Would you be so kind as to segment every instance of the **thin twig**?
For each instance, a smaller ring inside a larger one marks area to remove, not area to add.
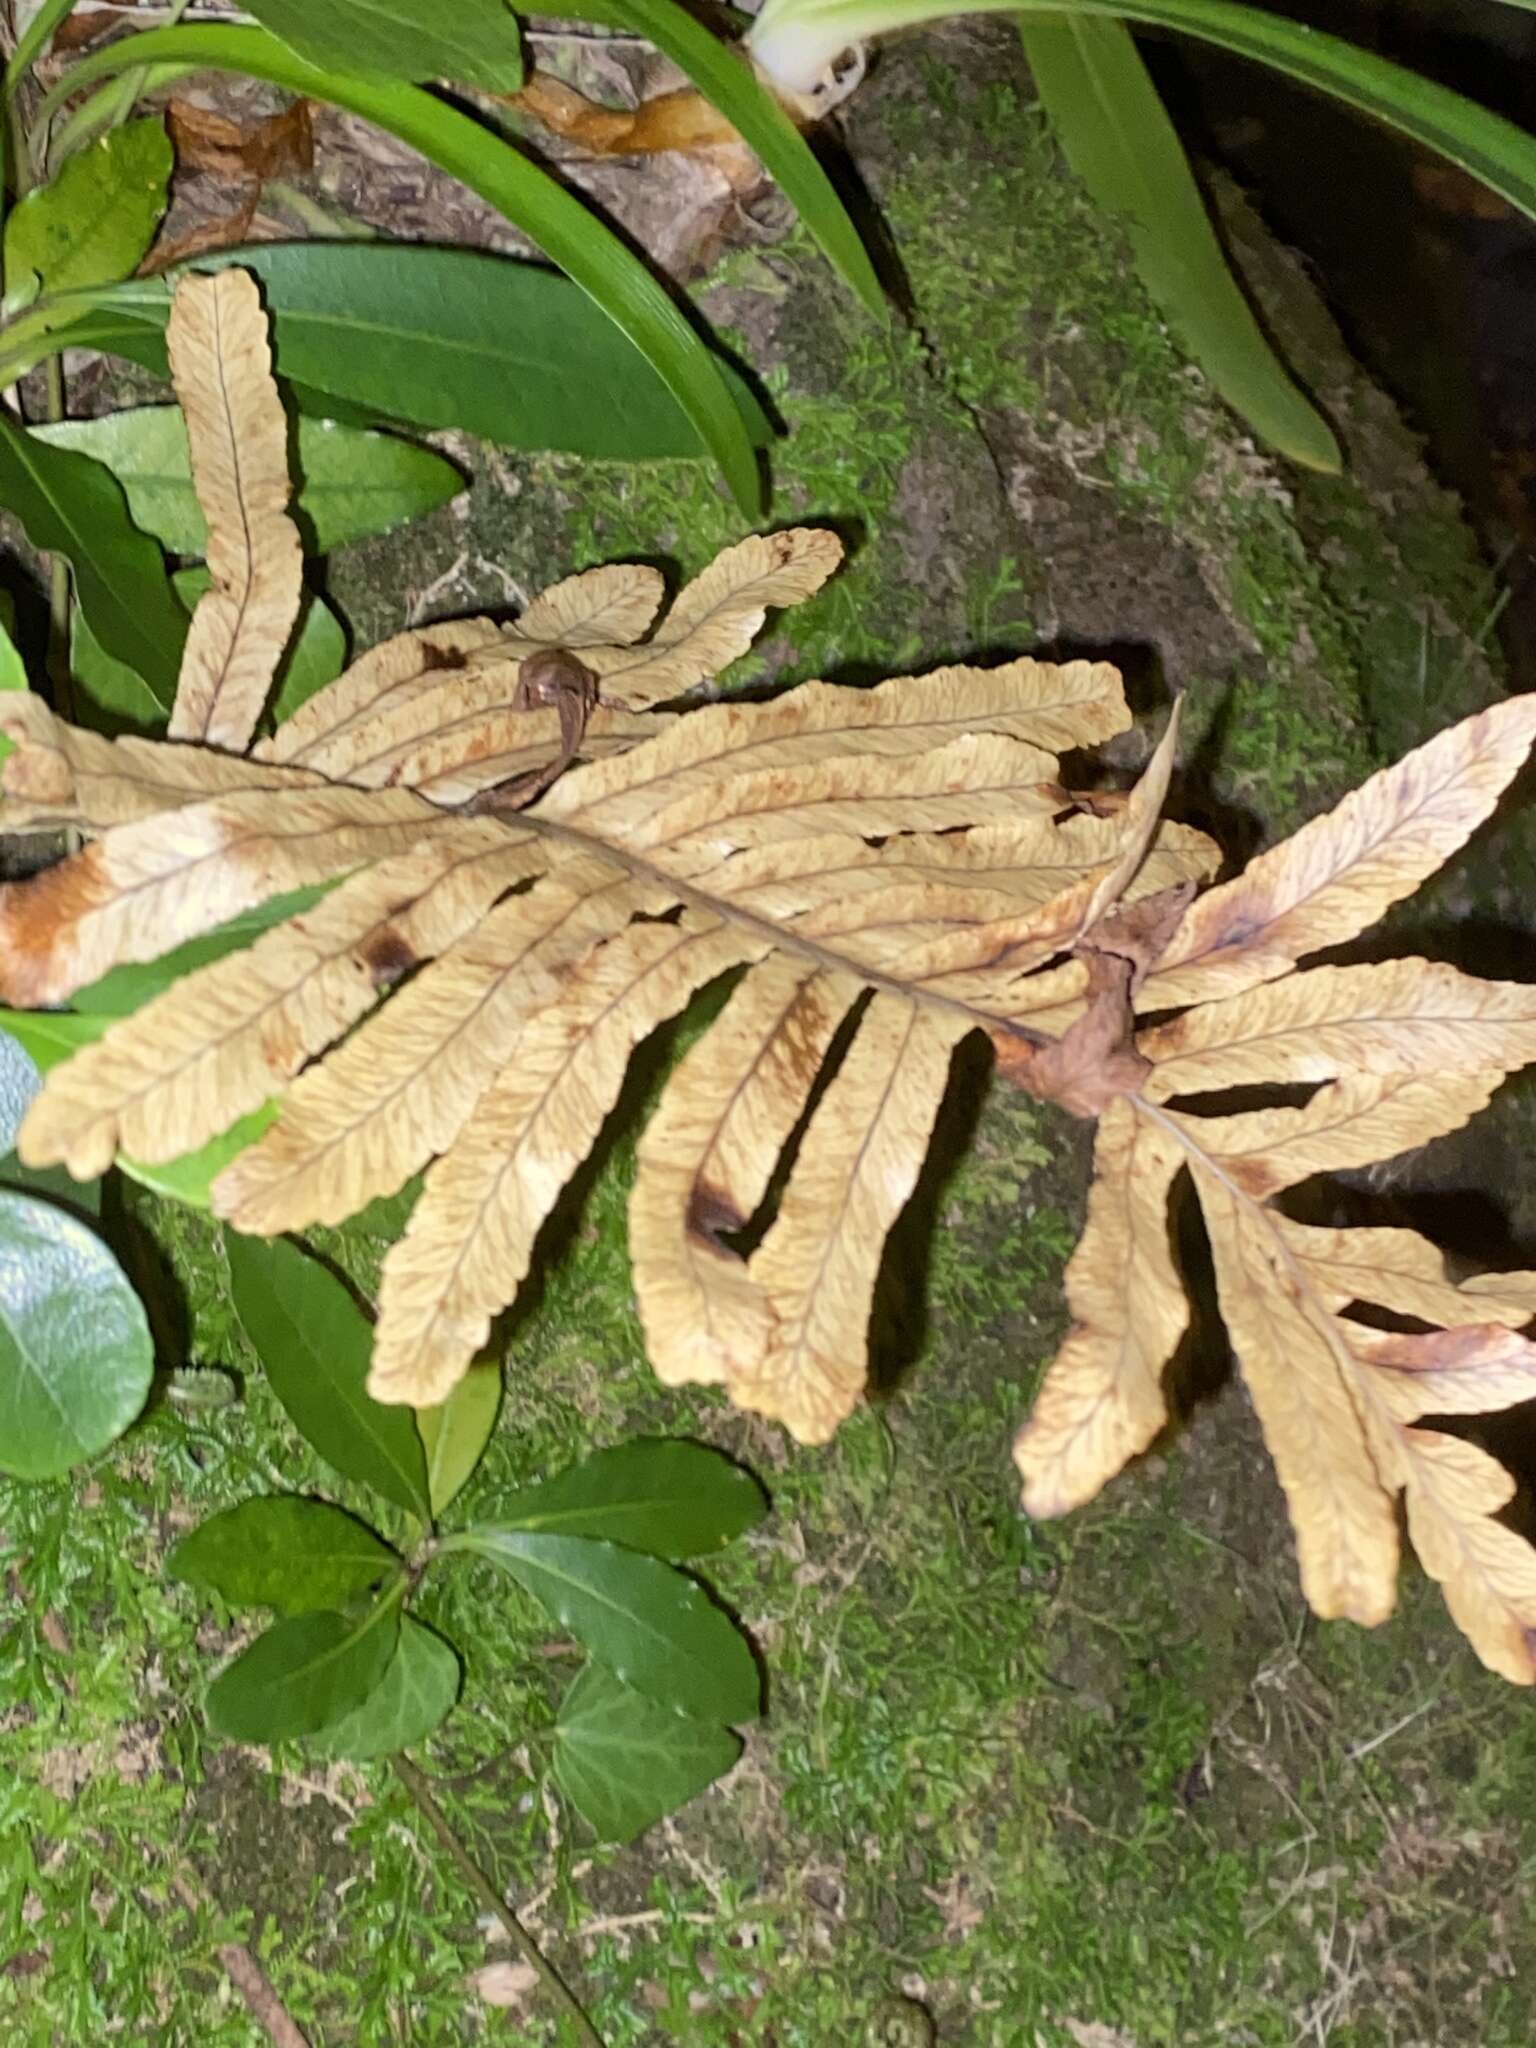
[[[405,1757],[397,1754],[391,1759],[395,1772],[475,1897],[493,1913],[526,1962],[535,1970],[539,1979],[590,2048],[604,2048],[604,2044],[582,2007],[503,1897],[498,1887],[477,1863],[437,1803],[423,1774]]]
[[[222,1943],[215,1950],[220,1963],[273,2048],[310,2048],[307,2038],[293,2020],[272,1983],[250,1949],[240,1943]],[[184,1875],[175,1874],[172,1885],[185,1905],[194,1912],[210,1909],[210,1902],[196,1891]]]

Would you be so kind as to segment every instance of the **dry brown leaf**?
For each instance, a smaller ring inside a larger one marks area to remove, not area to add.
[[[1167,1418],[1162,1372],[1188,1326],[1189,1314],[1181,1278],[1173,1261],[1167,1212],[1168,1191],[1186,1156],[1171,1132],[1123,1098],[1111,1104],[1100,1123],[1095,1152],[1095,1175],[1084,1232],[1066,1272],[1067,1301],[1075,1323],[1014,1450],[1025,1483],[1024,1506],[1035,1517],[1055,1517],[1085,1503],[1134,1456],[1149,1445]]]
[[[272,378],[266,320],[250,273],[230,268],[210,277],[189,277],[176,292],[165,335],[172,376],[186,420],[194,485],[208,524],[207,563],[213,581],[194,611],[170,723],[170,736],[241,752],[250,742],[298,614],[302,592],[302,555],[297,530],[288,516],[287,421]]]
[[[1165,1158],[1190,1169],[1211,1243],[1221,1310],[1291,1509],[1305,1593],[1319,1614],[1379,1623],[1396,1600],[1398,1494],[1425,1567],[1443,1583],[1452,1613],[1488,1664],[1523,1683],[1536,1680],[1536,1554],[1494,1518],[1514,1489],[1500,1468],[1473,1446],[1411,1426],[1428,1413],[1485,1413],[1536,1397],[1536,1349],[1516,1333],[1536,1308],[1531,1275],[1491,1275],[1457,1286],[1432,1244],[1408,1231],[1318,1229],[1280,1214],[1270,1199],[1313,1174],[1371,1166],[1460,1126],[1486,1103],[1505,1074],[1536,1060],[1536,987],[1478,981],[1448,966],[1417,959],[1290,972],[1298,959],[1355,935],[1438,866],[1493,808],[1536,733],[1536,699],[1501,704],[1430,742],[1189,909],[1143,986],[1142,1007],[1183,1011],[1135,1039],[1149,1072],[1105,1120],[1089,1229],[1072,1264],[1072,1289],[1092,1304],[1051,1370],[1016,1452],[1033,1512],[1058,1512],[1089,1496],[1116,1468],[1115,1450],[1085,1460],[1055,1417],[1094,1413],[1105,1398],[1130,1456],[1160,1412],[1135,1374],[1120,1388],[1091,1341],[1096,1327],[1133,1328],[1113,1315],[1126,1289],[1124,1236],[1093,1229],[1097,1214],[1162,1213],[1166,1185],[1104,1150],[1104,1134],[1131,1116],[1158,1131]],[[1224,1092],[1321,1083],[1308,1102],[1211,1114]],[[1438,1325],[1428,1334],[1389,1334],[1354,1319],[1356,1307]]]
[[[1515,1679],[1536,1679],[1536,1556],[1498,1519],[1512,1484],[1482,1450],[1422,1424],[1432,1414],[1481,1415],[1536,1396],[1536,1274],[1452,1279],[1436,1249],[1411,1231],[1326,1230],[1283,1215],[1273,1199],[1312,1174],[1374,1165],[1464,1123],[1536,1049],[1536,991],[1417,960],[1294,971],[1298,960],[1357,934],[1435,869],[1490,812],[1536,734],[1536,698],[1512,699],[1439,737],[1223,886],[1188,902],[1220,856],[1202,834],[1157,820],[1174,740],[1126,800],[1072,804],[1056,757],[1128,722],[1115,672],[1089,662],[950,669],[857,691],[813,682],[766,701],[654,712],[743,650],[770,607],[811,595],[838,559],[834,539],[796,530],[732,548],[653,626],[661,587],[649,569],[588,570],[534,599],[513,629],[481,621],[418,629],[365,656],[244,762],[201,746],[95,740],[33,708],[0,703],[7,815],[101,834],[73,860],[0,892],[0,999],[51,1004],[124,960],[147,960],[287,888],[335,881],[325,901],[178,985],[49,1077],[19,1137],[24,1160],[96,1172],[121,1148],[162,1160],[278,1095],[278,1120],[218,1178],[213,1203],[236,1227],[264,1234],[342,1219],[426,1168],[425,1194],[384,1268],[372,1386],[383,1399],[430,1404],[449,1392],[526,1274],[540,1229],[605,1122],[640,1040],[722,974],[739,978],[720,1017],[669,1079],[641,1148],[631,1219],[636,1288],[651,1355],[665,1380],[709,1380],[810,1443],[826,1439],[864,1393],[871,1305],[888,1234],[917,1181],[958,1040],[983,1031],[1006,1078],[1101,1122],[1087,1228],[1067,1274],[1074,1323],[1016,1451],[1032,1513],[1060,1513],[1090,1498],[1165,1422],[1162,1374],[1189,1321],[1170,1240],[1169,1196],[1187,1173],[1210,1235],[1220,1306],[1292,1510],[1305,1591],[1320,1612],[1379,1622],[1395,1600],[1398,1495],[1419,1552],[1481,1656]]]
[[[313,132],[309,101],[300,98],[284,109],[246,126],[185,99],[172,99],[166,109],[167,125],[179,167],[235,185],[253,184],[258,189],[267,179],[308,171],[313,165]]]

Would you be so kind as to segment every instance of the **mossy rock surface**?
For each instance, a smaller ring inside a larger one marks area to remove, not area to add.
[[[960,1069],[932,1164],[888,1261],[878,1320],[881,1396],[818,1454],[702,1395],[663,1390],[644,1363],[623,1241],[633,1135],[676,1032],[636,1074],[610,1140],[550,1229],[536,1288],[507,1328],[508,1394],[499,1432],[462,1512],[484,1518],[524,1479],[630,1431],[700,1434],[762,1473],[776,1513],[714,1576],[763,1648],[772,1709],[730,1781],[624,1853],[595,1848],[537,1790],[563,1658],[486,1569],[445,1576],[428,1612],[467,1652],[464,1703],[426,1756],[445,1804],[587,2001],[606,2042],[798,2048],[895,2039],[1027,2048],[1525,2043],[1531,2036],[1536,1949],[1518,1891],[1536,1845],[1536,1740],[1524,1698],[1484,1673],[1412,1570],[1395,1620],[1373,1634],[1311,1622],[1300,1600],[1282,1503],[1242,1396],[1222,1390],[1219,1337],[1195,1359],[1194,1414],[1153,1456],[1068,1523],[1034,1527],[1017,1514],[1007,1443],[1063,1327],[1061,1272],[1082,1217],[1088,1132]],[[1411,436],[1346,356],[1302,272],[1233,200],[1229,220],[1271,317],[1352,449],[1344,479],[1299,479],[1256,451],[1193,375],[1134,285],[1123,244],[1064,174],[1007,34],[951,31],[892,49],[849,119],[849,148],[900,249],[913,318],[882,331],[845,301],[800,236],[726,260],[709,310],[760,367],[793,435],[776,454],[774,520],[834,523],[853,549],[846,574],[772,633],[725,686],[818,675],[858,681],[1043,647],[1119,658],[1144,721],[1102,772],[1134,769],[1172,688],[1188,691],[1192,733],[1176,805],[1244,855],[1325,806],[1379,762],[1500,690],[1481,632],[1493,593],[1454,505],[1425,475]],[[388,1774],[219,1748],[201,1730],[198,1689],[229,1628],[157,1573],[176,1530],[253,1489],[337,1490],[277,1413],[233,1318],[218,1237],[201,1217],[133,1195],[147,1250],[174,1280],[169,1350],[248,1373],[242,1406],[198,1417],[159,1407],[109,1462],[67,1487],[0,1490],[13,1607],[0,1635],[8,1789],[0,2024],[28,2045],[114,2038],[255,2048],[264,2037],[220,1977],[214,1943],[243,1937],[315,2043],[560,2041],[536,1994],[510,2014],[480,2006],[465,1973],[499,1954]],[[712,478],[682,463],[629,473],[464,449],[474,493],[415,530],[335,560],[330,584],[364,645],[413,618],[499,607],[575,567],[644,556],[685,577],[741,531]],[[1436,934],[1514,920],[1524,842],[1509,832],[1434,898]],[[312,1241],[366,1289],[406,1209],[402,1199]]]

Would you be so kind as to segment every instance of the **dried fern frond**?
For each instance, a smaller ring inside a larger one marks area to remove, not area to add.
[[[629,1228],[647,1349],[663,1380],[711,1382],[807,1442],[825,1441],[862,1396],[870,1306],[887,1234],[915,1185],[959,1040],[984,1031],[1005,1078],[1100,1124],[1087,1226],[1066,1278],[1075,1323],[1016,1449],[1032,1513],[1058,1514],[1088,1499],[1163,1426],[1162,1373],[1189,1320],[1166,1217],[1174,1180],[1191,1176],[1210,1232],[1222,1309],[1296,1520],[1305,1590],[1319,1612],[1379,1621],[1394,1598],[1399,1492],[1418,1551],[1485,1660],[1519,1680],[1536,1678],[1536,1556],[1495,1519],[1513,1484],[1482,1452],[1422,1418],[1486,1412],[1536,1394],[1533,1275],[1452,1283],[1432,1246],[1408,1232],[1325,1232],[1295,1222],[1276,1200],[1309,1174],[1374,1162],[1460,1124],[1536,1049],[1536,991],[1421,962],[1299,969],[1305,955],[1353,938],[1439,866],[1490,812],[1536,736],[1536,697],[1512,700],[1441,736],[1217,889],[1213,842],[1159,816],[1176,748],[1176,718],[1126,801],[1078,805],[1063,792],[1058,755],[1127,728],[1119,676],[1101,662],[953,667],[860,690],[810,682],[765,702],[678,703],[750,644],[769,609],[811,597],[839,560],[833,536],[795,529],[730,548],[662,614],[656,573],[620,565],[566,578],[507,628],[483,619],[415,629],[376,648],[240,760],[290,626],[286,540],[258,316],[240,288],[194,279],[178,292],[177,385],[194,413],[213,389],[240,393],[241,473],[195,461],[213,532],[242,519],[252,543],[216,569],[218,633],[195,634],[173,726],[220,746],[103,739],[71,730],[28,699],[0,699],[6,824],[73,824],[96,837],[80,855],[0,894],[0,994],[20,1004],[58,1003],[116,964],[148,960],[285,890],[328,882],[323,900],[178,983],[50,1074],[20,1133],[22,1158],[96,1174],[122,1149],[151,1164],[195,1148],[274,1096],[281,1113],[214,1183],[216,1212],[260,1235],[340,1220],[425,1168],[424,1193],[383,1271],[371,1388],[380,1399],[428,1406],[446,1396],[523,1282],[542,1225],[609,1114],[638,1043],[722,976],[736,983],[717,1019],[672,1073],[641,1144]],[[1232,1115],[1207,1111],[1213,1092],[1304,1084],[1318,1092]],[[1426,1327],[1390,1337],[1351,1311],[1388,1307]]]

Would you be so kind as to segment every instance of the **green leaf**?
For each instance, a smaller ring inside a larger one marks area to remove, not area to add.
[[[1100,205],[1123,219],[1146,287],[1221,396],[1269,443],[1305,467],[1335,474],[1342,463],[1333,433],[1276,357],[1228,266],[1180,142],[1128,31],[1118,21],[1070,18],[1025,19],[1019,26],[1031,72],[1069,162]]]
[[[171,588],[161,549],[131,523],[121,487],[104,466],[76,451],[50,446],[0,417],[0,504],[17,516],[35,548],[64,554],[73,568],[77,600],[100,647],[142,676],[158,702],[168,709],[173,700],[188,621]]]
[[[312,696],[341,674],[347,663],[347,634],[341,622],[324,598],[310,591],[305,596],[297,631],[278,673],[278,688],[267,717],[273,726],[281,724]]]
[[[440,1550],[469,1550],[495,1561],[533,1595],[589,1652],[628,1684],[677,1711],[727,1723],[750,1719],[758,1712],[761,1684],[747,1639],[695,1582],[655,1558],[590,1539],[535,1533],[492,1525],[478,1525],[444,1541]]]
[[[159,116],[127,123],[66,162],[52,182],[21,199],[5,223],[4,276],[8,295],[31,273],[38,276],[44,296],[116,281],[132,274],[149,248],[164,212],[174,153]]]
[[[206,1210],[211,1207],[211,1185],[230,1162],[263,1134],[279,1114],[280,1100],[273,1098],[197,1149],[170,1161],[150,1164],[120,1154],[117,1163],[132,1178],[152,1190],[184,1204]]]
[[[1078,0],[1074,11],[1109,15],[1185,33],[1271,68],[1393,126],[1470,172],[1529,216],[1536,219],[1536,141],[1515,125],[1428,78],[1297,21],[1228,0],[1133,0],[1133,4],[1099,4],[1099,0]],[[1060,0],[1007,0],[1025,12],[1060,12]]]
[[[477,1465],[494,1428],[503,1389],[500,1364],[486,1360],[469,1368],[444,1403],[414,1411],[426,1458],[432,1517],[437,1519],[463,1487]]]
[[[132,1178],[155,1191],[196,1207],[209,1208],[211,1183],[235,1155],[255,1141],[277,1116],[275,1100],[246,1116],[200,1148],[177,1159],[149,1165],[122,1154],[117,1163]],[[42,1073],[70,1057],[83,1045],[97,1041],[109,1027],[117,1011],[104,1010],[99,1014],[0,1010],[0,1029],[18,1042]],[[132,970],[117,970],[94,986],[99,990]],[[179,951],[190,952],[194,946],[209,944],[207,939],[193,942]]]
[[[219,1732],[238,1740],[265,1743],[311,1734],[336,1723],[364,1701],[379,1683],[392,1656],[399,1633],[401,1585],[360,1615],[350,1617],[334,1612],[307,1613],[277,1622],[218,1675],[208,1690],[206,1704],[209,1721]]]
[[[458,1697],[461,1672],[459,1658],[451,1646],[434,1631],[407,1614],[403,1620],[396,1651],[375,1690],[340,1721],[327,1728],[312,1745],[323,1755],[359,1761],[390,1755],[425,1740],[448,1714]]]
[[[214,1593],[231,1607],[269,1607],[288,1615],[344,1606],[373,1587],[400,1562],[393,1551],[359,1520],[332,1505],[292,1495],[250,1499],[207,1519],[173,1546],[165,1562],[170,1577]]]
[[[22,1044],[8,1032],[0,1032],[0,1154],[8,1154],[13,1150],[22,1118],[41,1086],[41,1075],[36,1064]]]
[[[345,1476],[370,1487],[411,1514],[428,1519],[430,1512],[425,1457],[411,1409],[376,1403],[365,1390],[373,1330],[343,1285],[315,1260],[284,1241],[268,1242],[225,1230],[236,1313],[290,1419],[320,1455]]]
[[[105,1031],[110,1020],[104,1017],[76,1016],[68,1012],[0,1010],[0,1029],[17,1041],[42,1074],[72,1056],[82,1045],[95,1042]]]
[[[73,8],[74,0],[41,0],[37,8],[17,42],[15,50],[5,68],[3,76],[3,90],[8,99],[34,61],[47,44],[63,19]]]
[[[127,731],[150,732],[163,729],[168,714],[136,671],[106,655],[77,607],[72,620],[72,674],[80,692],[96,716],[84,720],[111,734]],[[270,717],[279,724],[312,695],[341,672],[346,660],[346,634],[335,614],[320,596],[306,591],[296,631],[278,671],[278,686]],[[173,589],[189,615],[212,579],[201,565],[180,569],[172,577]]]
[[[246,11],[301,56],[315,63],[357,73],[372,72],[407,82],[452,81],[494,91],[516,91],[523,82],[524,70],[517,25],[503,0],[377,0],[327,0],[319,8],[310,0],[246,0]]]
[[[417,88],[332,73],[309,65],[260,30],[211,24],[154,29],[93,51],[71,67],[66,80],[70,91],[140,62],[190,62],[245,73],[297,93],[329,102],[387,130],[474,191],[532,239],[614,320],[657,371],[723,472],[742,512],[756,517],[763,504],[762,483],[750,436],[713,355],[669,295],[622,242],[554,179],[467,115]]]
[[[326,420],[302,418],[296,423],[296,512],[307,555],[322,555],[353,540],[384,533],[448,501],[464,487],[459,471],[439,454],[406,441]],[[177,406],[131,407],[93,419],[65,421],[33,427],[33,437],[94,457],[112,471],[122,485],[133,521],[172,553],[202,556],[206,551],[208,529],[192,483],[185,420]]]
[[[31,686],[21,657],[5,624],[0,623],[0,689],[5,691],[26,690]]]
[[[71,612],[70,669],[77,691],[76,721],[113,736],[123,733],[163,733],[170,711],[135,669],[106,653],[92,631],[83,611],[77,605]]]
[[[314,885],[275,896],[151,962],[123,964],[77,992],[72,1000],[76,1011],[107,1019],[131,1014],[183,976],[253,942],[266,931],[311,907],[327,893],[328,885]],[[0,1024],[10,1029],[9,1015],[24,1018],[30,1024],[68,1024],[72,1029],[81,1021],[37,1013],[0,1013]],[[97,1036],[104,1024],[85,1034],[87,1038]]]
[[[0,1470],[25,1479],[53,1478],[113,1442],[139,1414],[150,1390],[154,1348],[143,1308],[108,1248],[78,1220],[53,1205],[20,1193],[0,1192]]]
[[[585,293],[550,269],[480,251],[386,242],[351,244],[308,242],[257,245],[197,261],[199,271],[234,264],[258,274],[271,315],[277,371],[307,411],[343,410],[431,429],[460,428],[505,446],[560,450],[601,459],[635,460],[701,454],[698,435],[653,368]],[[138,279],[76,301],[83,309],[45,344],[101,347],[164,374],[169,286],[159,278]],[[715,360],[756,445],[771,438],[767,420],[730,366]],[[36,359],[35,349],[16,358],[18,369]]]
[[[717,1549],[761,1519],[768,1506],[759,1482],[719,1452],[681,1439],[640,1439],[598,1453],[539,1484],[519,1492],[505,1504],[497,1526],[600,1538],[667,1559],[682,1559]]]
[[[777,99],[763,87],[739,49],[729,47],[674,0],[609,0],[605,18],[646,38],[674,62],[729,121],[775,179],[834,268],[873,313],[884,320],[889,312],[878,276],[851,217],[807,141]],[[584,19],[583,0],[566,0],[553,9],[558,18]]]
[[[734,1765],[741,1751],[741,1739],[726,1727],[669,1711],[624,1684],[601,1665],[589,1664],[572,1685],[561,1707],[555,1731],[554,1775],[562,1791],[602,1840],[623,1843],[688,1802]]]

